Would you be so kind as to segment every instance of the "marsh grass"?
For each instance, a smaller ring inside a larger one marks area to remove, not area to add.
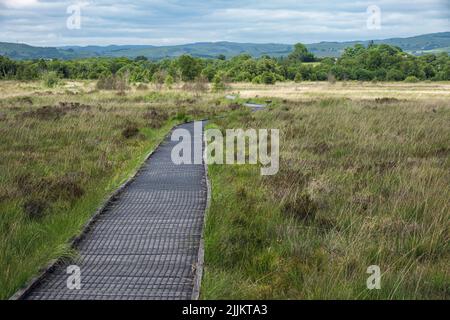
[[[305,101],[275,100],[269,109],[251,114],[238,110],[226,118],[216,120],[214,124],[220,128],[280,128],[281,157],[279,174],[262,178],[257,167],[248,165],[234,166],[211,165],[209,169],[213,187],[212,202],[205,229],[206,263],[202,294],[204,299],[450,299],[449,247],[450,233],[450,104],[446,101],[429,99],[413,100],[378,97],[378,101],[350,95],[346,98],[323,97]],[[366,289],[367,267],[378,264],[382,272],[381,290]]]
[[[221,129],[238,128],[279,128],[281,135],[281,160],[279,173],[271,177],[261,177],[257,166],[209,166],[209,172],[212,183],[212,202],[205,229],[206,255],[205,276],[202,285],[202,298],[275,299],[360,299],[449,298],[449,263],[450,107],[447,100],[449,83],[415,84],[322,83],[278,84],[274,86],[232,84],[231,90],[241,97],[233,103],[223,98],[226,93],[214,94],[177,84],[170,90],[136,85],[119,95],[113,90],[97,90],[94,82],[84,81],[67,82],[50,89],[37,82],[4,81],[0,83],[0,287],[0,298],[7,298],[51,260],[58,257],[73,261],[78,255],[67,246],[68,240],[76,235],[106,197],[141,165],[146,154],[155,147],[175,124],[194,119],[211,118],[210,125]],[[366,290],[367,266],[378,264],[383,273],[381,290]],[[249,100],[255,102],[273,101],[267,110],[252,113],[240,104]]]
[[[208,96],[187,92],[154,92],[150,90],[129,91],[125,96],[119,96],[113,91],[91,91],[95,84],[89,83],[74,84],[70,94],[58,86],[52,92],[36,83],[7,83],[1,83],[9,92],[0,101],[1,120],[0,125],[0,235],[0,298],[7,298],[53,259],[63,256],[71,257],[75,255],[67,245],[69,240],[77,234],[107,196],[129,177],[142,163],[145,156],[159,143],[175,124],[191,119],[211,116],[220,111],[221,107],[209,108],[213,104]],[[182,112],[183,118],[177,117]]]

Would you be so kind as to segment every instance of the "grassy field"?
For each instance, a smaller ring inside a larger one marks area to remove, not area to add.
[[[414,100],[450,100],[450,82],[422,82],[418,83],[390,82],[358,82],[352,81],[331,83],[323,82],[306,82],[296,83],[284,82],[273,85],[257,85],[249,83],[239,83],[231,85],[231,91],[240,94],[242,98],[266,97],[285,99],[297,101],[300,100],[332,98],[370,99],[383,98],[392,98]]]
[[[233,106],[222,98],[226,93],[187,92],[177,85],[173,90],[158,90],[152,87],[133,87],[125,92],[97,91],[93,82],[67,82],[49,90],[37,82],[0,82],[0,297],[7,298],[53,258],[74,255],[67,246],[68,240],[76,235],[106,197],[139,167],[147,153],[155,147],[176,123],[226,113],[227,117],[211,120],[210,125],[221,128],[279,128],[281,136],[280,172],[275,176],[261,177],[257,166],[209,166],[213,190],[212,201],[205,232],[206,266],[201,298],[278,298],[301,299],[324,298],[376,299],[419,298],[450,298],[449,254],[450,170],[450,83],[391,84],[379,83],[284,83],[273,86],[233,84],[228,93],[240,94],[241,100],[273,101],[269,109],[255,113]],[[379,265],[383,273],[381,290],[366,290],[366,268],[371,265]]]
[[[245,85],[237,85],[232,90],[245,98],[257,96],[262,101],[278,97],[268,109],[255,113],[242,109],[212,125],[221,128],[280,128],[280,172],[274,176],[260,177],[258,167],[246,165],[226,166],[213,165],[209,168],[213,186],[212,204],[206,227],[206,266],[202,295],[205,299],[450,299],[449,245],[450,235],[450,108],[448,84],[433,85],[427,84],[405,85],[339,83],[335,85],[306,83],[297,85],[281,84],[276,87]],[[382,273],[381,290],[367,290],[367,267],[378,264]]]

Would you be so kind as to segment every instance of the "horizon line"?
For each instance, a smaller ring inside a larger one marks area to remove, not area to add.
[[[0,41],[0,43],[17,44],[27,45],[32,47],[51,48],[78,47],[98,47],[121,46],[130,46],[151,47],[155,47],[159,48],[163,47],[186,46],[184,45],[205,44],[229,43],[242,44],[253,44],[268,45],[272,44],[281,45],[288,45],[292,46],[298,43],[308,45],[324,43],[339,43],[356,42],[379,41],[395,39],[404,39],[417,37],[421,36],[437,34],[446,33],[450,33],[450,30],[442,31],[430,33],[418,34],[413,36],[381,38],[364,40],[355,40],[333,41],[329,41],[325,40],[314,42],[308,43],[299,41],[294,43],[263,42],[244,42],[224,40],[210,41],[201,41],[184,43],[176,44],[160,45],[144,44],[117,44],[95,45],[75,45],[49,45],[43,46],[25,43],[26,42],[12,42]]]

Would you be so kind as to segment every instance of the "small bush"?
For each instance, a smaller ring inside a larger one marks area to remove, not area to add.
[[[157,129],[161,128],[168,119],[169,115],[164,111],[162,110],[152,109],[148,111],[143,115],[144,119],[148,121],[148,125],[150,128]]]
[[[261,81],[263,84],[267,84],[272,85],[276,83],[276,77],[273,73],[269,72],[264,72],[261,76]]]
[[[262,83],[262,79],[260,75],[257,75],[259,76],[255,76],[252,80],[252,83],[255,84],[260,84]]]
[[[98,80],[96,85],[96,89],[101,90],[117,90],[120,92],[122,92],[128,89],[127,81],[125,77],[116,76],[114,75],[109,75],[111,76],[102,77]]]
[[[153,74],[152,79],[153,84],[155,85],[158,90],[161,90],[166,78],[167,74],[168,73],[163,70],[159,70]]]
[[[125,139],[129,139],[134,137],[138,135],[139,131],[138,127],[134,124],[128,124],[124,130],[122,131],[122,135]]]
[[[225,86],[226,87],[222,77],[220,74],[216,74],[214,77],[213,82],[213,91],[215,92],[219,92],[225,90]]]
[[[303,221],[313,219],[315,218],[315,214],[317,210],[317,205],[311,198],[307,193],[302,193],[291,199],[285,202],[282,208],[282,212],[287,215]]]
[[[46,209],[47,210],[48,206],[47,202],[41,199],[31,199],[26,201],[23,205],[23,210],[24,212],[27,216],[28,217],[32,219],[37,219],[42,218],[45,214]]]
[[[404,82],[411,83],[415,83],[419,82],[419,79],[417,77],[413,76],[409,76],[405,78]]]
[[[165,85],[167,89],[172,89],[172,87],[174,83],[174,79],[171,75],[167,75],[167,77],[165,79]]]
[[[53,88],[57,86],[59,84],[60,80],[60,79],[57,73],[53,71],[52,71],[44,74],[42,78],[43,80],[44,86],[48,87],[49,88]]]
[[[68,201],[73,201],[82,197],[85,192],[78,181],[72,177],[68,175],[61,177],[57,179],[51,184],[50,189],[50,197],[55,200],[59,198]]]

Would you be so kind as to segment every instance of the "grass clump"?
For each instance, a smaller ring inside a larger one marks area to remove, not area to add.
[[[163,110],[159,110],[152,108],[147,111],[143,116],[146,121],[148,121],[148,125],[150,128],[157,129],[161,127],[169,118],[169,116],[167,112]]]
[[[26,201],[25,201],[23,205],[23,210],[27,217],[31,219],[39,219],[43,217],[45,212],[48,207],[48,203],[45,201],[41,199],[30,199]]]
[[[135,137],[139,134],[139,128],[134,124],[128,124],[122,132],[122,136],[126,139],[129,139]]]
[[[315,218],[315,214],[317,210],[317,206],[308,194],[304,193],[295,196],[291,199],[285,202],[282,207],[281,211],[287,215],[303,221],[307,220],[311,220]]]

